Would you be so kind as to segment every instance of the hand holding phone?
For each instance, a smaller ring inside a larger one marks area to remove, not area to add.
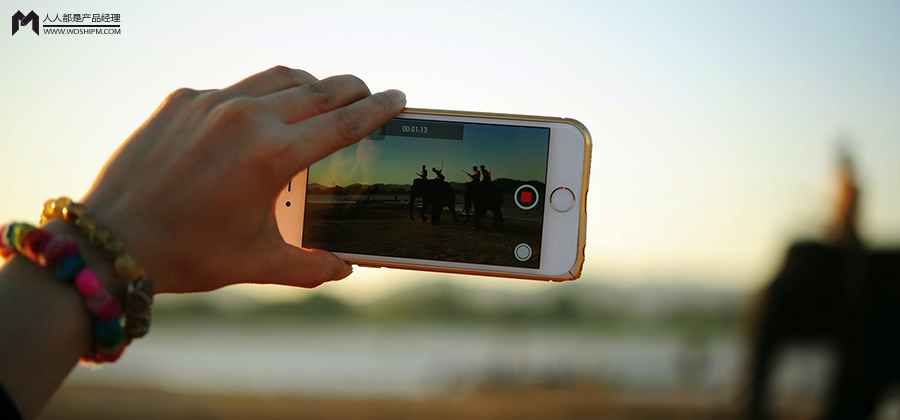
[[[238,283],[272,283],[309,287],[350,274],[350,266],[329,252],[297,248],[282,241],[272,207],[283,186],[299,171],[336,150],[353,143],[391,119],[403,108],[406,99],[398,90],[372,94],[360,79],[346,75],[319,80],[300,70],[276,66],[223,89],[200,91],[180,89],[171,94],[157,110],[110,158],[83,201],[101,224],[109,227],[153,279],[157,292],[200,292]]]

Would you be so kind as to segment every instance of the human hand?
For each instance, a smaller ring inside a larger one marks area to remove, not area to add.
[[[275,221],[274,206],[277,195],[295,174],[328,155],[363,138],[401,111],[406,102],[403,92],[392,90],[371,95],[365,83],[353,76],[335,76],[320,81],[304,71],[279,66],[249,77],[225,89],[202,91],[181,88],[172,93],[140,128],[114,153],[83,200],[90,213],[117,236],[154,281],[156,292],[203,292],[238,283],[273,283],[311,288],[349,275],[352,268],[330,252],[293,247],[283,241]]]

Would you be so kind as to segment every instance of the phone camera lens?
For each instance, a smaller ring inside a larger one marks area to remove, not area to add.
[[[289,201],[287,201],[286,204],[287,207],[290,207],[291,206],[291,202]]]

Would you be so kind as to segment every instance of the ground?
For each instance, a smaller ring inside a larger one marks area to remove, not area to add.
[[[539,268],[541,226],[539,222],[507,218],[503,228],[494,228],[491,213],[483,218],[483,228],[475,231],[471,219],[466,227],[464,215],[459,215],[459,220],[455,224],[449,211],[445,208],[439,224],[423,223],[418,216],[418,208],[414,210],[415,220],[410,220],[406,203],[370,203],[333,204],[307,203],[303,246],[339,252],[370,254],[374,251],[381,255],[487,264]],[[519,243],[527,243],[533,250],[532,258],[526,263],[519,262],[512,253]]]
[[[721,405],[691,402],[696,394],[667,393],[664,397],[653,393],[630,394],[591,387],[506,389],[472,391],[460,395],[418,400],[388,399],[363,399],[300,397],[262,397],[172,393],[156,390],[123,387],[105,388],[64,386],[41,415],[42,420],[67,419],[75,420],[82,419],[102,420],[111,419],[163,419],[170,420],[193,419],[243,419],[264,420],[287,419],[367,419],[390,420],[415,419],[443,420],[456,419],[480,420],[597,419],[663,419],[668,420],[691,419],[735,419],[734,411]],[[813,413],[808,407],[797,407],[772,419],[809,419]]]

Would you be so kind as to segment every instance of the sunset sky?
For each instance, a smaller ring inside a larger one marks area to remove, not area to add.
[[[347,186],[355,183],[366,184],[411,184],[422,165],[426,165],[429,180],[437,177],[432,168],[440,169],[443,163],[443,174],[447,181],[467,182],[472,179],[462,171],[474,172],[471,167],[484,165],[494,179],[503,178],[525,181],[535,180],[545,182],[549,136],[549,129],[507,126],[503,127],[480,124],[465,124],[463,140],[457,140],[389,135],[380,140],[365,139],[326,158],[311,167],[308,182],[331,186]]]
[[[62,2],[58,1],[8,2],[0,11],[6,17],[25,7],[39,13],[121,13],[122,35],[37,36],[29,31],[0,37],[3,64],[0,68],[0,146],[0,220],[35,219],[41,205],[48,197],[83,195],[107,157],[144,121],[167,94],[178,87],[220,88],[278,63],[307,70],[319,77],[351,72],[366,81],[374,92],[394,87],[406,91],[409,107],[516,113],[578,118],[590,129],[594,141],[584,282],[631,284],[643,282],[686,282],[732,288],[753,288],[770,276],[791,239],[819,235],[829,219],[838,138],[844,138],[860,172],[862,233],[873,244],[900,243],[900,3],[891,1],[849,2],[584,1],[576,2],[372,2],[232,1],[210,2]],[[562,286],[522,281],[361,269],[349,279],[323,288],[348,299],[371,299],[389,291],[437,279],[492,288],[527,291]],[[268,298],[301,297],[305,291],[243,286],[236,290]]]

